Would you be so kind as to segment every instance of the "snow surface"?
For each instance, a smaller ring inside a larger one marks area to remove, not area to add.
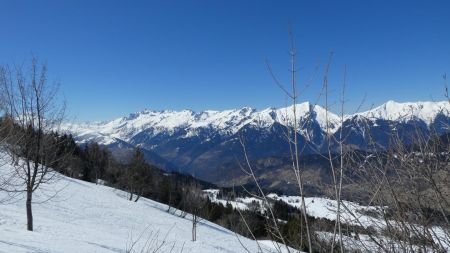
[[[450,115],[450,104],[448,101],[434,102],[416,102],[412,103],[410,102],[400,103],[390,100],[382,105],[367,111],[355,114],[371,119],[382,119],[394,121],[406,121],[412,118],[417,118],[422,120],[429,125],[435,119],[438,114],[442,112],[446,115]]]
[[[381,207],[371,206],[364,206],[353,202],[342,200],[341,205],[342,210],[341,217],[341,222],[350,225],[360,225],[366,227],[366,228],[375,224],[382,227],[385,222],[381,219],[363,214],[369,211],[376,213],[381,213]],[[308,215],[317,218],[322,218],[330,220],[336,220],[337,205],[337,201],[331,199],[319,197],[305,197],[305,204]],[[301,209],[301,197],[297,196],[279,196],[273,193],[268,195],[269,198],[282,201],[289,205]]]
[[[368,227],[375,224],[378,226],[384,226],[385,222],[379,218],[364,214],[369,211],[376,213],[381,213],[381,207],[371,206],[365,206],[349,201],[341,201],[342,206],[341,221],[346,224]],[[337,201],[331,199],[320,197],[305,197],[306,212],[313,217],[327,219],[332,221],[336,219]],[[205,191],[212,202],[224,204],[222,205],[230,204],[234,209],[247,210],[251,208],[250,206],[255,203],[259,203],[260,210],[264,209],[263,200],[255,197],[249,197],[237,198],[234,200],[226,200],[218,198],[219,190],[209,189]],[[269,199],[282,201],[289,205],[298,209],[301,209],[301,197],[297,196],[279,196],[275,193],[271,193],[266,196]]]
[[[26,224],[25,201],[22,196],[17,196],[13,201],[5,201],[8,196],[5,192],[0,192],[0,252],[4,253],[17,252],[49,252],[53,253],[62,252],[95,252],[100,253],[113,252],[117,253],[125,252],[132,244],[136,242],[132,252],[139,252],[143,248],[151,248],[163,244],[159,252],[190,252],[194,253],[233,252],[246,252],[240,242],[252,252],[259,252],[255,241],[239,236],[232,232],[215,224],[202,220],[198,226],[196,243],[191,241],[191,223],[189,215],[184,218],[167,212],[167,206],[148,199],[142,198],[136,203],[127,200],[124,192],[105,186],[90,183],[61,176],[58,181],[50,185],[42,185],[43,188],[35,193],[33,209],[35,231],[31,232],[26,230]],[[264,241],[260,243],[264,252],[275,252],[276,245],[269,241]],[[10,166],[2,166],[0,170],[3,174]],[[49,199],[54,193],[58,195]]]
[[[361,226],[367,228],[384,229],[387,225],[385,220],[376,216],[382,212],[382,208],[375,206],[365,206],[352,202],[343,200],[341,203],[341,222],[348,225]],[[336,220],[337,201],[331,199],[319,197],[305,197],[306,213],[312,217],[326,219],[332,221]],[[263,200],[253,197],[237,198],[234,200],[224,200],[219,198],[219,190],[209,189],[205,191],[212,202],[219,203],[230,203],[235,209],[246,210],[250,209],[250,204],[255,202],[259,203],[260,210],[264,210]],[[347,248],[364,252],[374,252],[378,251],[378,246],[370,239],[368,235],[358,234],[359,240],[345,236],[344,241]],[[450,252],[450,247],[448,235],[441,227],[436,226],[429,228],[432,233],[432,238],[437,242],[443,243],[442,247]],[[301,197],[297,196],[279,196],[276,194],[272,193],[265,196],[269,199],[282,201],[291,206],[300,209],[301,207]],[[390,246],[399,247],[398,241],[379,235],[376,238]],[[321,239],[330,240],[333,234],[327,232],[319,231],[317,233]],[[410,224],[411,228],[419,230],[424,229],[417,225]],[[391,221],[389,226],[395,226],[395,222]],[[367,215],[368,212],[375,214],[375,216]]]

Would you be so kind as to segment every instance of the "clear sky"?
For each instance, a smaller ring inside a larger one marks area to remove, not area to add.
[[[330,51],[335,52],[329,81],[335,101],[342,83],[344,65],[348,68],[348,110],[356,106],[367,93],[365,108],[376,105],[391,99],[398,101],[439,100],[443,98],[442,74],[450,71],[450,1],[346,1],[281,1],[249,0],[111,1],[38,1],[6,0],[0,2],[0,64],[22,63],[29,60],[32,53],[48,63],[50,80],[61,82],[61,92],[67,100],[69,116],[78,121],[111,119],[145,109],[191,109],[195,110],[214,109],[218,110],[246,106],[260,108],[284,106],[286,98],[273,82],[265,66],[265,58],[269,59],[275,71],[283,81],[289,81],[288,26],[292,24],[298,50],[299,77],[300,85],[313,76],[312,86],[302,95],[301,100],[315,101],[319,90],[324,66]]]

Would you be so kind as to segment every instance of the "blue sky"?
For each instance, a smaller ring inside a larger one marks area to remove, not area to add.
[[[450,71],[450,1],[249,1],[226,0],[160,1],[12,1],[2,1],[0,11],[0,64],[22,63],[28,61],[32,53],[48,63],[50,80],[61,82],[61,92],[67,100],[69,117],[78,121],[110,119],[145,109],[194,109],[225,109],[246,106],[258,108],[285,106],[285,97],[273,82],[264,63],[268,58],[274,70],[285,83],[289,80],[288,27],[292,24],[298,50],[299,86],[314,75],[311,87],[301,96],[302,100],[314,101],[319,91],[324,65],[330,51],[334,52],[330,76],[331,95],[336,102],[342,82],[344,66],[348,68],[347,85],[348,112],[355,107],[367,93],[364,108],[392,99],[398,101],[439,100],[443,98],[442,74]]]

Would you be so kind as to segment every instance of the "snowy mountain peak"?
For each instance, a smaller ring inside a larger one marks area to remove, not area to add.
[[[236,109],[220,111],[209,110],[200,112],[195,112],[191,110],[174,111],[170,110],[156,111],[146,109],[140,112],[132,113],[125,117],[119,118],[108,122],[96,123],[72,124],[65,124],[63,128],[75,135],[78,141],[85,142],[95,141],[105,145],[115,142],[116,138],[127,141],[137,134],[145,130],[149,130],[149,134],[156,135],[160,133],[166,133],[170,134],[179,129],[184,129],[186,133],[186,137],[196,135],[199,128],[209,128],[224,134],[231,134],[235,133],[244,126],[248,124],[255,124],[264,127],[269,126],[278,121],[282,124],[281,109],[264,110],[260,111],[249,107],[244,107],[240,109]],[[304,109],[305,105],[310,105],[305,103],[298,105],[300,111],[309,111]],[[307,113],[298,113],[300,118]]]
[[[438,114],[442,113],[449,116],[450,108],[450,104],[448,101],[434,102],[407,102],[401,103],[390,100],[385,103],[379,106],[365,112],[359,113],[357,114],[367,118],[372,119],[381,119],[395,121],[406,121],[411,119],[416,118],[420,119],[429,124],[435,119]]]
[[[211,110],[196,112],[188,109],[179,111],[166,110],[162,111],[145,110],[107,122],[86,124],[66,125],[65,129],[74,134],[78,140],[83,142],[96,141],[106,145],[112,143],[117,139],[129,142],[135,135],[144,131],[147,136],[152,137],[162,133],[170,136],[177,132],[180,138],[196,136],[205,129],[212,133],[229,136],[236,133],[246,125],[251,125],[260,128],[267,128],[276,123],[293,126],[294,120],[294,105],[283,108],[270,108],[259,110],[248,107],[221,111]],[[395,121],[407,121],[415,118],[420,119],[429,125],[441,113],[450,115],[450,105],[448,101],[436,102],[429,102],[401,103],[390,100],[379,106],[365,112],[345,116],[344,118],[365,118],[370,120],[379,119]],[[295,104],[296,119],[300,129],[317,124],[324,133],[334,133],[340,128],[340,117],[318,105],[307,102]]]

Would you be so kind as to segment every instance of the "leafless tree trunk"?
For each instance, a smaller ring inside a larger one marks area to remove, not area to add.
[[[130,163],[126,165],[125,170],[123,174],[120,179],[121,183],[127,190],[129,194],[129,200],[132,201],[137,202],[145,191],[147,191],[152,188],[153,175],[152,168],[145,160],[144,155],[138,147],[134,152],[133,156]],[[137,197],[133,200],[134,195]]]
[[[307,216],[307,210],[305,201],[303,172],[300,166],[300,157],[303,149],[299,140],[298,135],[301,128],[298,116],[297,107],[299,96],[297,80],[296,60],[297,54],[293,35],[291,30],[289,30],[290,42],[290,48],[289,53],[291,65],[290,68],[290,83],[289,88],[285,88],[284,86],[276,76],[268,62],[267,63],[268,70],[277,86],[285,93],[292,105],[292,118],[286,117],[286,131],[285,136],[289,146],[292,164],[292,171],[294,172],[296,185],[298,186],[299,192],[301,199],[301,206],[300,208],[303,215],[306,234],[306,244],[310,253],[313,251],[312,234]],[[267,198],[259,183],[257,176],[256,176],[247,153],[246,146],[242,137],[240,141],[243,151],[245,160],[244,165],[239,164],[243,172],[252,178],[257,187],[258,193],[252,196],[262,200],[267,216],[268,224],[267,225],[269,234],[275,239],[282,242],[285,246],[284,248],[289,252],[291,248],[287,247],[287,243],[281,232],[278,224],[279,220],[275,216],[271,204]],[[280,246],[277,251],[282,252],[282,250]],[[303,242],[303,236],[299,239]]]
[[[188,212],[191,214],[192,226],[192,241],[196,241],[197,237],[197,226],[201,219],[200,215],[203,208],[206,202],[206,197],[200,187],[199,187],[194,183],[184,189],[183,196],[183,203]]]
[[[448,86],[447,80],[447,76],[445,73],[443,76],[444,84],[445,92],[444,94],[449,103],[450,103],[449,89]]]
[[[284,92],[287,97],[291,100],[292,104],[292,112],[293,114],[292,125],[287,124],[288,129],[292,126],[292,134],[293,135],[289,134],[290,130],[288,130],[287,138],[289,146],[290,146],[292,162],[292,168],[295,175],[295,179],[297,184],[299,188],[299,192],[301,197],[301,210],[303,213],[307,238],[306,237],[308,246],[310,252],[312,252],[312,238],[309,223],[307,217],[307,213],[305,201],[304,185],[301,168],[300,167],[300,157],[301,153],[300,144],[298,138],[298,134],[300,129],[298,119],[297,110],[297,106],[299,95],[297,88],[296,65],[296,59],[297,53],[294,40],[293,34],[291,29],[289,30],[290,44],[291,47],[289,52],[291,63],[291,70],[290,68],[291,78],[290,91],[284,87],[281,83],[276,77],[268,64],[269,70],[275,82]]]
[[[49,85],[47,79],[47,68],[45,64],[40,65],[35,57],[33,57],[29,73],[20,66],[16,66],[12,69],[8,67],[2,67],[0,81],[3,117],[10,119],[11,134],[8,145],[5,148],[13,159],[17,159],[12,163],[15,175],[14,180],[6,187],[8,191],[26,192],[27,229],[33,231],[33,215],[32,210],[33,194],[42,184],[49,183],[55,178],[56,174],[51,168],[57,162],[65,158],[65,156],[57,154],[55,145],[46,134],[57,130],[64,116],[64,105],[58,101],[56,96],[58,89],[58,85]]]

